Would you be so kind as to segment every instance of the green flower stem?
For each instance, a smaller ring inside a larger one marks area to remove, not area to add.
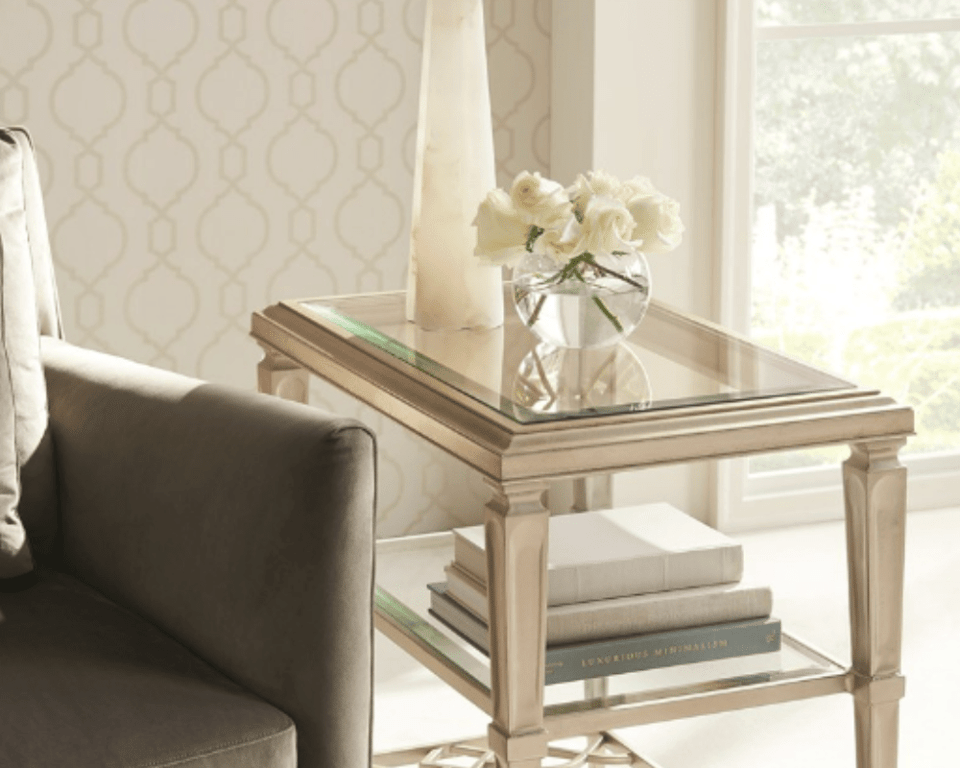
[[[613,314],[600,298],[595,296],[593,300],[600,310],[610,321],[614,326],[618,333],[622,333],[624,329],[617,316]]]
[[[628,276],[605,267],[597,263],[592,255],[588,253],[586,255],[590,257],[589,262],[591,267],[601,274],[617,278],[633,286],[642,293],[647,294],[648,287],[634,280]]]
[[[645,295],[648,293],[648,287],[623,274],[598,264],[594,255],[587,251],[572,258],[556,273],[541,284],[543,288],[553,287],[569,280],[576,280],[587,284],[586,273],[590,269],[595,275],[605,275],[616,278],[632,286]],[[617,315],[614,314],[600,297],[594,296],[592,300],[601,312],[613,325],[619,334],[623,332],[623,327]],[[533,326],[538,320],[547,297],[545,294],[539,297],[536,304],[527,321],[529,326]],[[540,228],[532,227],[527,245],[529,251],[533,242],[542,232],[535,232]],[[520,298],[525,299],[530,292],[526,292]]]
[[[529,230],[525,246],[526,252],[532,252],[535,241],[544,233],[544,229],[535,225],[532,225]]]

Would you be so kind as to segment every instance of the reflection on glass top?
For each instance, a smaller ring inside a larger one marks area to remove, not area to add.
[[[490,330],[426,331],[405,319],[405,293],[396,292],[347,297],[336,297],[300,302],[299,306],[327,322],[358,347],[374,347],[521,423],[746,400],[850,388],[852,384],[760,347],[655,302],[635,332],[618,346],[591,350],[554,349],[538,341],[507,303],[504,327]]]

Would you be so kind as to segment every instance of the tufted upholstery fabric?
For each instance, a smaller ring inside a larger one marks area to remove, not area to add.
[[[375,510],[375,446],[372,432],[357,422],[276,398],[228,389],[45,338],[43,352],[60,477],[64,560],[68,571],[119,604],[132,608],[230,677],[286,712],[296,722],[300,768],[367,766],[371,736],[373,551]]]

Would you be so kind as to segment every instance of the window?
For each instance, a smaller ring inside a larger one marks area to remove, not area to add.
[[[960,0],[747,0],[727,3],[739,34],[739,63],[726,69],[738,82],[735,105],[728,104],[753,131],[735,159],[752,167],[751,184],[743,186],[731,216],[750,216],[741,241],[751,253],[748,278],[734,279],[725,299],[740,305],[740,324],[763,343],[881,391],[915,407],[918,434],[902,453],[912,470],[911,507],[955,505],[960,478]],[[728,470],[733,501],[727,525],[746,527],[780,510],[833,516],[840,510],[837,464],[846,454],[845,449],[819,449],[756,458]],[[728,252],[724,269],[734,269]]]

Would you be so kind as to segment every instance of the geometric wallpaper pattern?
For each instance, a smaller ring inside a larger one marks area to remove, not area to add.
[[[73,342],[205,379],[253,388],[260,351],[248,336],[250,312],[279,299],[393,289],[405,287],[422,35],[425,0],[1,0],[0,5],[0,124],[28,126],[37,145],[67,338]],[[549,174],[550,0],[485,0],[485,11],[498,182],[504,184],[523,168]],[[313,383],[310,402],[367,420],[378,431],[380,443],[380,536],[427,530],[479,520],[479,504],[488,496],[475,476],[449,457],[325,385]]]

